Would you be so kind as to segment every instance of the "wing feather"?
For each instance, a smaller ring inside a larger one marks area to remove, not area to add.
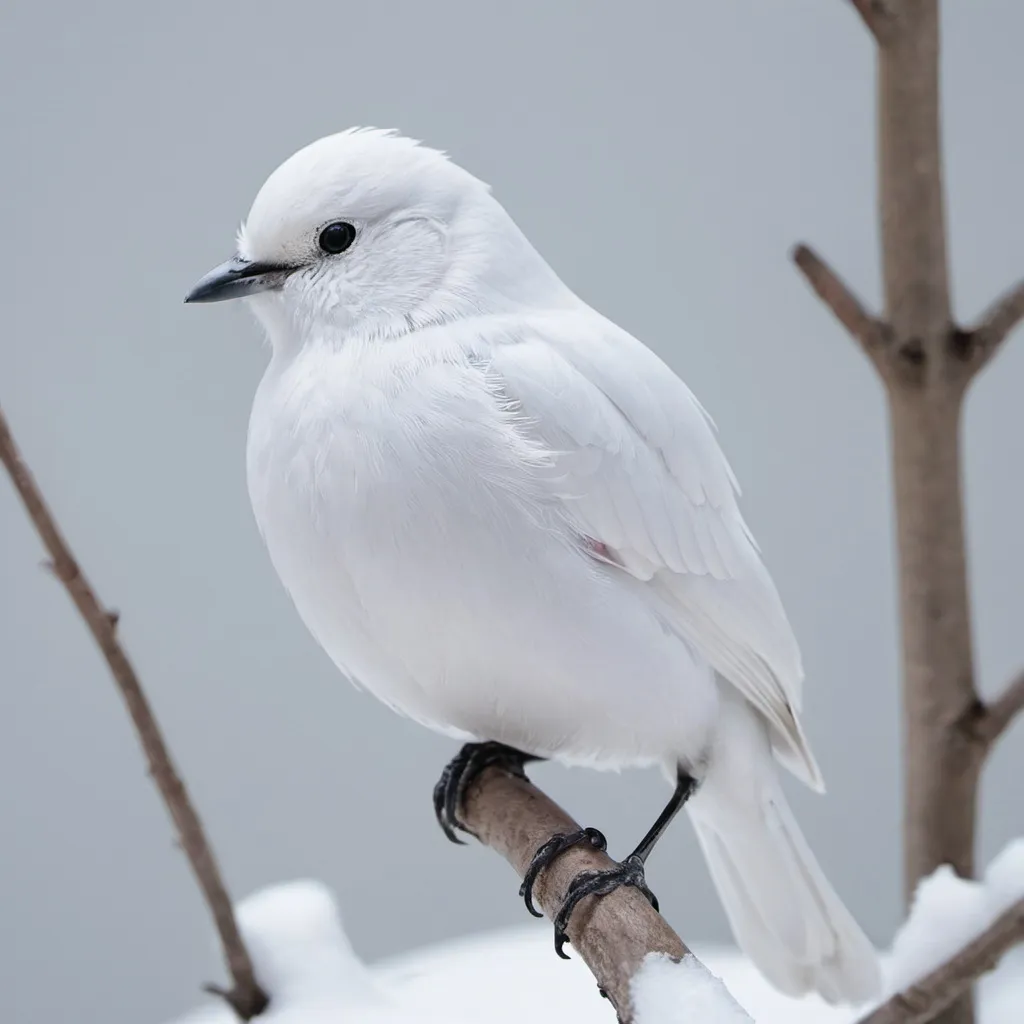
[[[536,434],[552,453],[551,482],[580,533],[603,544],[625,571],[652,584],[682,635],[759,710],[772,728],[774,750],[779,760],[815,789],[823,788],[820,774],[798,720],[803,673],[799,650],[775,588],[737,506],[738,484],[714,436],[713,423],[687,387],[650,349],[590,310],[542,316],[484,346],[483,356],[509,399],[518,405],[525,429]]]

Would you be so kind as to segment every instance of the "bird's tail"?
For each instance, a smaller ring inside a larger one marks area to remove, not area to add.
[[[866,1001],[880,992],[881,979],[875,949],[828,882],[802,834],[784,796],[769,745],[767,727],[755,710],[734,692],[724,692],[721,728],[704,782],[686,805],[738,944],[768,980],[782,992],[796,996],[815,989],[830,1003]]]

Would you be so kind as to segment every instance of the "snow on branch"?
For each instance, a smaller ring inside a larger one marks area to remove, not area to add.
[[[5,417],[0,409],[0,458],[51,558],[50,568],[66,589],[101,650],[128,709],[154,779],[178,831],[180,841],[214,919],[233,984],[229,991],[208,985],[208,990],[222,996],[244,1021],[253,1018],[267,1006],[267,997],[255,980],[252,963],[237,926],[230,901],[217,864],[199,818],[171,758],[154,715],[137,676],[117,636],[118,615],[104,608],[73,556],[11,434]]]
[[[902,990],[861,1020],[858,1024],[927,1024],[947,1008],[983,974],[993,969],[1007,951],[1024,940],[1024,898],[1000,915],[985,932],[966,946],[951,959],[919,981]]]
[[[900,989],[857,1024],[927,1024],[955,1002],[980,976],[995,968],[1011,947],[1024,942],[1024,838],[1010,843],[989,867],[981,881],[960,878],[946,865],[919,885],[909,919],[896,937],[889,974],[891,986]]]
[[[714,975],[691,954],[676,962],[665,956],[654,954],[646,958],[631,986],[637,1024],[746,1024],[753,1024],[752,1018],[735,1000],[718,977]]]
[[[605,896],[585,898],[573,914],[567,931],[573,947],[595,976],[599,987],[615,1007],[621,1024],[643,1024],[634,1014],[631,984],[649,954],[664,954],[664,959],[696,965],[696,959],[663,918],[635,888],[620,888]],[[554,836],[579,830],[579,825],[532,783],[491,766],[467,789],[460,817],[481,842],[499,852],[522,878],[538,848]],[[606,870],[615,864],[605,853],[585,844],[567,850],[538,876],[533,898],[551,920],[555,917],[575,876],[585,870]]]

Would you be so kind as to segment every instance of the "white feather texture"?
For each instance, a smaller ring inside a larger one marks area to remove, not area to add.
[[[252,505],[275,567],[312,633],[346,675],[400,712],[452,736],[502,741],[528,753],[603,768],[655,764],[674,777],[679,765],[702,781],[690,810],[738,939],[771,980],[788,992],[817,989],[830,1000],[867,999],[878,985],[874,952],[821,873],[782,798],[775,760],[818,789],[820,774],[799,723],[802,670],[799,652],[776,591],[737,506],[735,481],[704,412],[682,381],[652,351],[581,302],[547,266],[482,183],[436,152],[389,133],[356,130],[320,140],[286,161],[262,187],[240,237],[241,257],[290,270],[284,284],[250,298],[272,344],[272,359],[255,400],[249,431],[248,474]],[[327,257],[316,248],[319,231],[338,219],[356,227],[356,240],[344,254]]]

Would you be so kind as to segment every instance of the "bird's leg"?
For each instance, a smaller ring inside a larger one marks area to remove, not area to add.
[[[566,929],[573,913],[580,901],[590,895],[605,895],[623,886],[635,886],[658,911],[658,901],[647,885],[644,871],[646,860],[672,820],[696,789],[696,780],[680,768],[677,778],[677,784],[672,796],[654,824],[633,852],[614,868],[602,871],[585,871],[576,876],[568,889],[565,900],[554,920],[556,954],[563,958],[568,958],[563,949],[567,939]],[[604,837],[595,829],[584,829],[577,833],[554,837],[540,848],[529,868],[521,891],[531,912],[536,913],[531,902],[532,886],[539,872],[566,849],[586,841],[600,849],[604,849]]]
[[[524,765],[529,762],[543,760],[537,756],[524,753],[499,742],[489,741],[464,745],[459,752],[445,767],[433,793],[435,813],[439,824],[448,839],[457,844],[463,844],[456,834],[456,830],[469,831],[457,815],[462,798],[468,787],[485,768],[497,765],[516,777],[525,778]]]

